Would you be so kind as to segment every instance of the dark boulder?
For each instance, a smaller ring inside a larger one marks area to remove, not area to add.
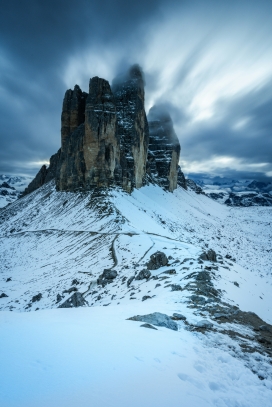
[[[151,272],[149,270],[145,269],[143,269],[143,270],[139,272],[137,276],[136,275],[135,280],[139,280],[148,279],[151,277]]]
[[[31,301],[34,302],[40,301],[42,297],[42,294],[40,293],[38,294],[34,296],[33,296]]]
[[[210,249],[206,252],[203,252],[199,257],[199,259],[206,261],[216,262],[217,261],[216,252],[214,250]]]
[[[148,323],[157,326],[165,327],[166,328],[177,331],[178,327],[176,323],[170,317],[165,314],[164,314],[157,312],[153,312],[155,313],[144,315],[139,315],[129,318],[128,319],[128,320],[137,321]]]
[[[73,295],[57,308],[70,308],[75,307],[88,306],[88,302],[84,299],[83,295],[79,292],[75,292]]]
[[[167,265],[168,264],[168,260],[167,256],[162,252],[158,251],[150,256],[150,260],[147,264],[148,269],[151,270],[155,270]]]
[[[114,270],[109,269],[105,269],[101,275],[99,277],[96,284],[104,286],[109,283],[112,283],[113,281],[117,276],[117,272]]]

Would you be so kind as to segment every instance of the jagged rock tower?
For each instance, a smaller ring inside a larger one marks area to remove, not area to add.
[[[61,119],[61,149],[51,157],[49,168],[43,166],[35,178],[25,190],[25,194],[30,193],[55,177],[57,191],[68,191],[91,190],[95,188],[106,188],[112,186],[119,186],[129,193],[135,188],[140,188],[148,182],[153,182],[171,192],[181,184],[183,174],[178,166],[180,147],[178,139],[174,131],[172,121],[168,113],[155,106],[150,110],[148,123],[144,106],[144,78],[141,69],[137,64],[130,68],[126,74],[116,77],[111,88],[110,84],[106,80],[96,77],[90,79],[89,88],[89,93],[83,92],[77,84],[73,90],[67,90],[64,97]]]
[[[152,178],[160,185],[171,192],[177,188],[178,172],[178,167],[180,152],[180,144],[177,136],[174,130],[171,118],[167,111],[157,106],[153,106],[150,110],[148,115],[149,133],[149,143],[148,166],[148,171]]]

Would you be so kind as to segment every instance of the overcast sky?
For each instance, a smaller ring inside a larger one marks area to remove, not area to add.
[[[134,63],[140,64],[146,75],[146,112],[153,104],[163,104],[169,109],[181,146],[181,166],[185,173],[207,173],[224,176],[261,179],[272,178],[272,1],[206,0],[197,1],[145,0],[10,0],[1,5],[0,28],[0,173],[23,175],[36,173],[39,168],[60,146],[60,118],[64,91],[78,83],[87,92],[89,78],[96,75],[111,81],[115,75]]]

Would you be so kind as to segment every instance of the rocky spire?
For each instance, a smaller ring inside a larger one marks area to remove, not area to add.
[[[115,168],[119,166],[120,156],[119,143],[117,133],[117,120],[115,103],[113,95],[108,81],[97,77],[90,79],[89,90],[89,95],[86,102],[85,121],[85,132],[83,144],[84,159],[86,168],[85,179],[85,183],[87,187],[105,187],[114,183]]]
[[[117,136],[117,120],[115,103],[109,83],[105,80],[94,76],[90,81],[89,86],[89,92],[86,102],[85,110],[84,114],[85,122],[81,124],[71,133],[67,136],[63,145],[56,184],[58,190],[68,190],[72,191],[81,189],[86,190],[98,187],[107,187],[114,184],[115,173],[119,166],[120,157],[119,148],[119,144]]]
[[[144,80],[142,72],[138,65],[133,65],[126,74],[115,78],[112,86],[116,104],[118,127],[118,136],[120,140],[120,162],[122,170],[122,178],[120,184],[127,193],[131,191],[133,187],[140,188],[143,184],[146,171],[146,167],[149,133],[148,126],[144,106]]]
[[[171,192],[177,188],[178,174],[178,167],[180,151],[180,143],[174,130],[172,121],[170,115],[163,107],[157,106],[153,106],[150,110],[148,115],[149,133],[148,167],[147,171],[153,180],[160,185]]]
[[[87,93],[83,92],[78,85],[75,85],[74,90],[70,89],[66,91],[64,98],[61,119],[61,137],[62,149],[63,149],[67,138],[79,125],[85,121],[85,105]]]

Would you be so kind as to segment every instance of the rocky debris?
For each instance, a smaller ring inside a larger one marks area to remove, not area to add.
[[[118,183],[125,191],[130,192],[134,187],[139,188],[144,184],[144,178],[146,174],[146,169],[147,155],[149,140],[149,130],[144,105],[144,77],[141,69],[138,65],[134,65],[123,75],[117,76],[113,81],[112,88],[116,104],[117,120],[117,132],[120,143],[120,164],[121,168]]]
[[[4,298],[9,296],[8,295],[4,293],[3,292],[0,296],[0,298]]]
[[[77,279],[73,279],[73,280],[71,284],[72,286],[75,285],[81,284],[80,283]]]
[[[230,191],[229,196],[225,201],[224,204],[231,206],[247,207],[254,206],[272,206],[272,196],[270,193],[250,192],[246,194],[244,193],[242,194],[231,192]],[[209,194],[212,199],[218,200],[221,197],[217,197],[216,194]]]
[[[129,287],[134,279],[135,279],[135,276],[131,276],[127,281],[127,287]]]
[[[171,269],[166,271],[162,274],[167,274],[172,275],[176,274],[176,270],[175,269]]]
[[[206,252],[203,252],[199,257],[199,259],[206,261],[216,262],[217,261],[216,252],[214,250],[210,249]]]
[[[187,318],[183,315],[179,313],[173,313],[173,316],[170,318],[173,320],[180,320],[185,321]]]
[[[164,314],[157,312],[153,312],[155,313],[144,315],[138,315],[127,319],[130,320],[144,322],[157,326],[159,326],[167,328],[176,331],[178,330],[178,327],[176,323],[170,317],[165,314]]]
[[[171,192],[177,188],[178,174],[178,165],[180,153],[180,146],[179,141],[173,127],[173,123],[169,114],[164,107],[155,105],[150,110],[148,115],[149,133],[149,139],[148,162],[147,172],[154,181],[165,189]]]
[[[167,256],[162,252],[158,251],[150,256],[150,260],[147,264],[148,269],[151,270],[155,270],[167,265],[168,264],[168,260]]]
[[[206,320],[200,320],[202,321],[198,321],[196,325],[196,327],[208,329],[210,329],[214,326],[213,325],[210,321]]]
[[[233,284],[238,287],[239,287],[239,283],[235,281],[234,280]]]
[[[57,294],[56,302],[59,303],[62,299],[63,297],[59,294]]]
[[[34,296],[33,296],[31,301],[33,302],[31,303],[35,302],[40,301],[42,297],[42,294],[40,293],[38,294]]]
[[[147,295],[142,297],[142,301],[144,301],[148,299],[151,299],[152,297]]]
[[[6,281],[6,282],[10,282],[12,279],[11,278],[7,278]]]
[[[79,290],[75,287],[72,287],[68,289],[63,291],[63,294],[67,293],[70,294],[70,293],[78,291]]]
[[[103,273],[101,274],[97,280],[97,284],[100,285],[102,285],[102,287],[105,287],[105,285],[113,282],[113,281],[117,276],[117,271],[109,269],[104,269]]]
[[[145,269],[141,270],[135,278],[135,280],[139,280],[148,279],[151,277],[151,272],[149,270]]]
[[[211,281],[211,277],[210,273],[209,273],[206,271],[201,271],[203,272],[199,272],[196,277],[196,280],[199,281],[209,281],[209,282]]]
[[[270,330],[268,326],[266,325],[261,325],[260,327],[259,325],[259,330],[267,332],[270,332]]]
[[[148,323],[146,323],[139,326],[142,327],[153,329],[156,330],[158,329],[156,328],[152,325]]]
[[[62,304],[58,306],[60,307],[57,308],[70,308],[75,307],[88,306],[88,302],[86,301],[81,293],[77,291],[68,299]]]
[[[192,191],[193,191],[198,194],[202,194],[205,195],[205,193],[200,186],[196,184],[193,180],[189,179],[186,179],[186,183],[187,189],[191,190]]]
[[[156,288],[157,288],[162,285],[158,283],[157,283],[155,287]]]
[[[171,291],[182,291],[183,290],[181,286],[177,284],[172,284],[171,287]]]

